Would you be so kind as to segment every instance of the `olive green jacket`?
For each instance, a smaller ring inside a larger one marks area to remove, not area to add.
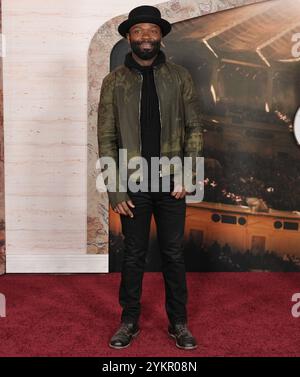
[[[196,170],[195,157],[202,157],[203,141],[201,114],[198,98],[192,78],[187,69],[182,66],[167,61],[154,67],[154,77],[159,103],[161,126],[161,157],[167,156],[170,160],[173,156],[178,156],[183,160],[184,155],[193,158],[192,176],[194,181]],[[119,148],[126,148],[128,160],[135,156],[141,156],[140,113],[141,90],[143,77],[141,73],[137,70],[121,65],[104,77],[102,84],[99,104],[97,129],[98,137],[99,157],[106,156],[112,157],[115,161],[118,170],[118,162]],[[120,202],[130,200],[127,192],[122,192],[118,187],[118,175],[117,177],[117,189],[113,191],[106,185],[110,202],[113,208]],[[168,167],[161,165],[161,176],[177,173],[177,167],[172,165]],[[128,176],[131,175],[131,179],[136,179],[135,170],[127,169]]]

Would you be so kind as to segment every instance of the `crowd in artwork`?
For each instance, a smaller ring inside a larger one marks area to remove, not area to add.
[[[204,201],[215,202],[230,204],[238,204],[247,205],[247,198],[252,197],[260,198],[266,203],[269,208],[292,211],[300,211],[300,166],[299,161],[288,156],[268,158],[252,153],[237,151],[226,151],[226,153],[211,149],[205,151],[205,157],[214,162],[206,171],[205,176],[205,190]]]

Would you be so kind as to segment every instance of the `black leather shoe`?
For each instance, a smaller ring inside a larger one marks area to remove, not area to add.
[[[176,339],[176,346],[181,349],[189,350],[197,348],[197,344],[196,340],[191,333],[187,327],[187,324],[175,324],[173,325],[169,324],[168,328],[168,332],[170,336]]]
[[[132,338],[137,336],[139,334],[140,330],[138,324],[130,323],[121,323],[120,327],[112,337],[110,341],[109,346],[112,348],[118,349],[122,349],[127,347],[131,344]]]

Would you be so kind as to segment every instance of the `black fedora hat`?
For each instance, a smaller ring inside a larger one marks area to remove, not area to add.
[[[126,34],[133,25],[140,23],[153,23],[161,27],[163,37],[168,34],[171,30],[171,24],[166,20],[161,18],[161,14],[158,8],[152,6],[144,5],[135,8],[131,10],[129,14],[128,19],[124,21],[120,24],[118,28],[118,32],[124,37],[126,37]]]

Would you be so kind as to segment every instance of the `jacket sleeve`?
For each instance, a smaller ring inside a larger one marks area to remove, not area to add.
[[[182,94],[183,97],[185,125],[184,140],[184,157],[192,157],[192,171],[189,171],[187,175],[192,178],[188,181],[191,181],[195,186],[196,182],[196,157],[203,157],[203,126],[199,100],[192,77],[188,70],[184,68],[184,76]],[[192,189],[189,185],[185,185],[186,190],[191,193]]]
[[[118,136],[116,124],[116,111],[113,100],[114,92],[114,84],[115,82],[113,74],[109,74],[104,79],[101,86],[100,99],[98,109],[97,132],[99,157],[107,156],[112,157],[116,165],[116,177],[113,177],[112,181],[115,185],[115,189],[111,189],[107,182],[105,182],[110,203],[113,208],[120,202],[130,200],[130,198],[127,193],[119,190],[119,178],[118,155],[119,146],[118,143]],[[101,171],[103,171],[103,167],[101,167]]]

